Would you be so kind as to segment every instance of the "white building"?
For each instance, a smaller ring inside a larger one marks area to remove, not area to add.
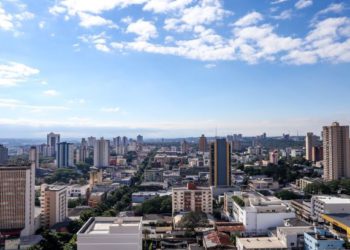
[[[312,226],[300,226],[296,227],[278,227],[277,230],[277,237],[282,243],[286,248],[291,249],[295,248],[300,249],[302,249],[304,245],[304,233],[307,232],[313,232],[314,230]]]
[[[67,187],[67,192],[69,197],[82,197],[82,198],[86,197],[87,194],[89,190],[90,186],[89,184],[85,185],[84,185],[74,184],[76,185],[71,185]]]
[[[109,141],[104,139],[103,136],[100,140],[96,140],[94,147],[94,166],[97,167],[105,167],[109,166]]]
[[[90,218],[83,226],[77,234],[77,250],[82,250],[142,250],[142,217],[96,217],[94,218]]]
[[[283,220],[290,218],[295,218],[295,213],[285,204],[279,199],[273,196],[262,196],[255,193],[234,192],[233,201],[233,216],[235,220],[244,224],[246,231],[250,232],[261,231],[265,231],[271,228],[283,225]]]
[[[324,222],[323,221],[321,217],[322,214],[339,213],[348,213],[350,210],[350,199],[348,198],[343,198],[331,196],[313,196],[311,199],[311,216],[314,221]]]
[[[261,249],[262,250],[268,249],[273,250],[271,249],[278,250],[287,250],[287,246],[286,248],[283,243],[276,237],[260,237],[258,238],[237,238],[237,240],[236,244],[237,250],[253,250],[253,249],[257,250]]]

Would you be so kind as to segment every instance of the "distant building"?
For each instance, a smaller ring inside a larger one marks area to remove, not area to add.
[[[42,210],[41,225],[45,228],[49,228],[58,223],[62,222],[66,220],[68,216],[68,205],[67,186],[60,186],[43,184],[41,187],[41,212]]]
[[[275,190],[279,189],[279,183],[273,180],[273,178],[257,178],[259,179],[254,179],[249,181],[249,185],[250,189],[255,191],[266,190]]]
[[[58,144],[58,150],[56,155],[56,159],[57,167],[60,168],[73,167],[74,165],[74,145],[70,143],[64,142]]]
[[[97,184],[101,184],[103,180],[102,169],[92,168],[90,170],[90,177],[89,182],[90,188],[91,188]]]
[[[310,132],[306,134],[305,141],[305,146],[306,152],[305,156],[306,160],[311,161],[312,161],[312,148],[316,146],[317,146],[317,137],[312,133]]]
[[[82,138],[82,139],[79,150],[79,161],[81,162],[85,162],[88,157],[89,157],[88,144],[86,140],[84,139],[86,138]]]
[[[208,146],[207,139],[203,133],[202,135],[199,139],[199,151],[202,152],[207,152],[208,150]]]
[[[36,146],[32,146],[30,149],[29,154],[29,161],[36,166],[35,167],[35,168],[39,168],[39,151],[37,147]]]
[[[97,167],[108,167],[109,165],[109,141],[104,139],[103,136],[100,140],[96,140],[94,148],[94,166]]]
[[[199,211],[210,214],[213,212],[213,198],[211,189],[208,187],[198,187],[192,183],[188,183],[187,187],[180,187],[172,189],[172,203],[173,213],[184,212],[195,211]]]
[[[272,164],[277,165],[278,163],[279,158],[279,154],[277,150],[275,150],[270,152],[269,153],[269,163]]]
[[[157,168],[155,169],[146,169],[144,172],[144,181],[147,182],[163,182],[163,171],[165,171],[161,168]]]
[[[137,144],[143,144],[143,136],[142,135],[138,135],[137,138]]]
[[[210,146],[210,185],[216,187],[231,186],[231,148],[230,144],[226,142],[226,139],[216,139]]]
[[[181,153],[183,154],[187,154],[189,151],[189,145],[187,141],[185,140],[183,140],[181,144]]]
[[[87,138],[87,143],[88,147],[94,147],[94,146],[96,142],[96,137],[91,137],[93,136]]]
[[[0,231],[2,235],[28,236],[35,233],[35,227],[34,223],[35,215],[34,211],[35,207],[34,200],[35,202],[35,165],[33,164],[26,166],[0,166]]]
[[[55,157],[58,149],[58,145],[60,142],[60,134],[56,134],[52,132],[47,135],[47,144],[50,149],[51,149],[50,151],[51,155],[49,156]]]
[[[89,219],[82,227],[77,234],[77,249],[80,250],[128,250],[142,250],[142,217],[95,217]]]
[[[6,164],[8,160],[8,147],[7,149],[4,145],[0,144],[0,164]]]
[[[327,126],[323,127],[323,153],[324,179],[328,181],[331,180],[337,180],[343,178],[350,178],[350,149],[349,130],[349,126],[340,126],[338,122],[334,122],[331,126]]]

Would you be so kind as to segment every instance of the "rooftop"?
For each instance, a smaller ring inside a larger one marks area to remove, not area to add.
[[[326,221],[328,216],[328,218],[330,218],[335,221],[339,223],[343,224],[348,227],[350,227],[350,213],[341,213],[339,214],[326,214],[322,216]]]
[[[122,234],[138,234],[141,229],[142,217],[93,217],[88,220],[79,231],[77,234],[93,235],[97,235],[97,234],[101,235]]]
[[[269,249],[279,249],[286,248],[282,242],[276,237],[263,237],[259,238],[238,238],[237,241],[241,243],[246,249],[262,249],[260,248]]]
[[[327,204],[350,204],[350,199],[346,198],[337,197],[333,196],[316,196],[315,198],[324,202]]]

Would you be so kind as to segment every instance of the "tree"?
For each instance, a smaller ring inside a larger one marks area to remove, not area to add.
[[[293,192],[288,190],[283,190],[281,191],[276,193],[276,197],[277,197],[283,200],[291,200],[300,198],[300,196]]]
[[[184,215],[179,223],[179,226],[182,228],[191,229],[189,230],[194,231],[195,228],[200,227],[206,226],[208,223],[207,215],[205,213],[201,212],[194,212],[192,211]]]

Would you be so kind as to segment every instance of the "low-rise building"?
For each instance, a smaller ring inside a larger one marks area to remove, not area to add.
[[[343,240],[338,238],[327,231],[322,229],[317,229],[313,232],[305,232],[304,235],[304,250],[337,250],[344,249],[344,242]]]
[[[198,187],[192,183],[188,183],[186,187],[172,188],[172,203],[173,213],[193,211],[200,211],[205,213],[209,213],[209,214],[213,212],[213,198],[211,189],[208,187]]]
[[[345,238],[350,238],[350,213],[344,213],[340,214],[323,214],[322,217],[327,225],[329,225],[329,228],[331,232]]]
[[[344,198],[332,196],[313,196],[311,199],[311,216],[313,220],[319,222],[323,222],[322,216],[323,214],[342,213],[346,213],[350,211],[350,199],[348,198]]]
[[[291,249],[302,249],[304,246],[304,233],[307,232],[313,232],[313,227],[311,226],[299,226],[297,227],[278,227],[277,230],[276,235],[279,240],[283,243],[286,248]]]
[[[67,187],[68,196],[71,197],[78,197],[85,198],[89,192],[90,185],[84,185],[74,184],[76,185],[71,185]]]
[[[307,185],[312,184],[316,182],[322,181],[321,180],[317,178],[313,178],[305,177],[303,178],[299,178],[301,179],[296,180],[296,185],[299,189],[303,191],[307,186]]]
[[[273,178],[257,178],[259,179],[254,179],[249,181],[249,185],[250,189],[255,191],[264,190],[275,190],[279,189],[279,183],[273,180]]]
[[[94,218],[90,218],[77,233],[77,250],[82,250],[142,250],[142,217],[96,217]]]
[[[263,250],[267,249],[274,250],[287,250],[288,248],[276,237],[261,237],[257,238],[237,238],[236,244],[237,250]]]
[[[295,218],[295,214],[289,206],[285,204],[279,199],[273,196],[263,196],[256,193],[250,192],[234,192],[233,201],[233,216],[235,221],[242,222],[248,232],[254,232],[265,231],[271,228],[282,226],[284,222],[284,219]]]
[[[154,169],[146,169],[144,172],[144,181],[149,182],[163,182],[163,169],[161,168],[158,168]]]

